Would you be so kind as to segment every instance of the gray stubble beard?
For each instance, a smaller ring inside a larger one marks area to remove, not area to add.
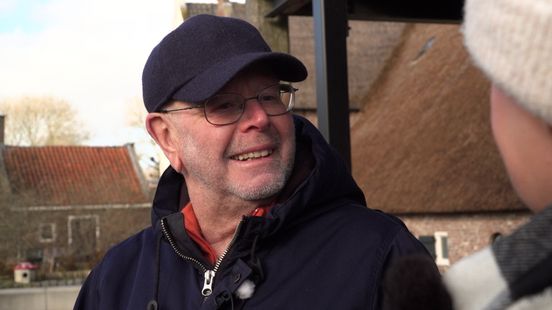
[[[226,186],[220,186],[223,185],[215,180],[214,174],[210,172],[208,167],[204,167],[206,170],[199,171],[195,169],[189,169],[188,173],[193,176],[203,184],[207,188],[220,190],[237,197],[245,201],[252,201],[265,200],[275,196],[282,190],[291,176],[294,167],[295,161],[296,143],[294,134],[292,134],[291,139],[292,146],[290,151],[288,163],[283,168],[282,173],[278,174],[273,182],[259,187],[257,186],[250,187],[242,186],[242,184],[230,184]],[[197,146],[193,140],[186,136],[184,144],[188,147],[197,148]],[[203,160],[209,161],[209,157]]]
[[[243,188],[238,184],[232,185],[229,190],[242,199],[246,201],[251,201],[262,200],[267,199],[276,195],[283,189],[290,177],[293,170],[294,164],[294,160],[295,146],[293,149],[293,154],[290,158],[290,160],[287,165],[283,167],[283,171],[273,182],[260,187],[261,188]]]

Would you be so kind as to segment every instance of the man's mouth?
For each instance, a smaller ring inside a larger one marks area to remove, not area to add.
[[[271,153],[272,155],[273,150],[272,149],[270,150],[265,150],[235,155],[231,157],[232,159],[241,161],[245,161],[269,156]]]

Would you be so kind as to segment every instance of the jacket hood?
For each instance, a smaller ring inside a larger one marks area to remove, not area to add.
[[[272,209],[267,218],[276,220],[278,227],[284,222],[297,217],[307,211],[312,214],[328,211],[322,208],[334,208],[336,204],[332,204],[327,202],[341,200],[361,206],[366,206],[365,196],[355,182],[339,154],[324,139],[316,127],[303,117],[294,115],[297,148],[296,152],[294,169],[289,180],[279,196],[275,205]],[[160,219],[173,213],[179,212],[182,206],[189,202],[189,198],[184,177],[169,166],[160,178],[153,202],[152,216],[152,226],[158,226]],[[313,208],[318,210],[313,212]]]

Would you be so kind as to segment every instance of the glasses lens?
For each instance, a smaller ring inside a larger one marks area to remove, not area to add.
[[[294,92],[293,88],[289,85],[283,84],[272,86],[260,92],[258,96],[258,101],[262,104],[265,111],[268,115],[274,116],[283,114],[291,110],[293,106]]]
[[[204,105],[205,116],[208,122],[215,125],[224,125],[236,122],[241,116],[243,112],[246,100],[255,99],[255,97],[246,99],[237,94],[220,94],[212,97],[207,100]],[[285,114],[293,109],[294,101],[294,94],[295,90],[291,85],[279,84],[264,89],[258,94],[256,98],[263,107],[267,115],[274,116]]]
[[[241,96],[234,94],[220,94],[212,97],[205,102],[205,116],[209,122],[215,125],[223,125],[227,124],[232,123],[238,120],[242,113],[243,99]]]

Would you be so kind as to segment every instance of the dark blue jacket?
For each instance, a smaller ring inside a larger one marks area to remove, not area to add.
[[[399,219],[385,213],[367,208],[363,194],[356,184],[337,153],[329,147],[315,127],[303,118],[295,117],[297,147],[295,168],[291,178],[279,197],[277,202],[266,217],[244,217],[237,231],[233,245],[218,267],[212,283],[212,293],[207,298],[201,294],[205,286],[205,271],[215,269],[202,256],[198,248],[184,232],[182,213],[178,211],[188,200],[185,182],[182,176],[170,168],[161,177],[152,210],[152,226],[112,248],[92,271],[80,292],[75,309],[160,309],[164,310],[215,309],[378,309],[381,302],[381,280],[387,265],[398,256],[413,253],[428,253]],[[243,299],[237,296],[236,291],[245,282],[255,286],[252,297]]]

